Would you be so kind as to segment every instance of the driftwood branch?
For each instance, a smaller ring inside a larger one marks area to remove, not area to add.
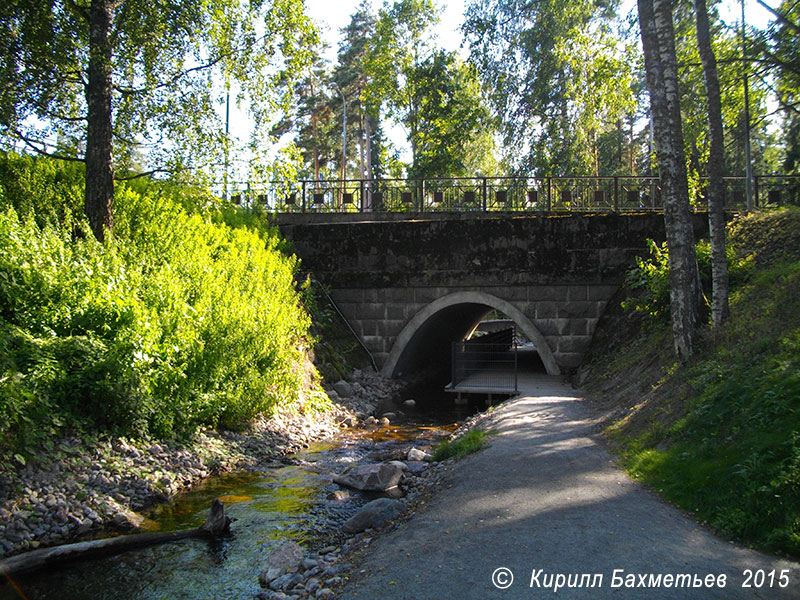
[[[31,571],[68,561],[86,559],[118,553],[137,548],[176,541],[189,538],[217,539],[229,535],[232,519],[224,514],[223,502],[215,498],[211,505],[211,513],[205,523],[197,529],[143,534],[134,534],[82,542],[35,550],[0,561],[0,574],[8,576]]]

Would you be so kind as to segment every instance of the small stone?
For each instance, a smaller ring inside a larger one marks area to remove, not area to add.
[[[305,585],[305,591],[310,594],[315,593],[320,587],[320,582],[318,578],[313,577],[307,581]]]
[[[408,407],[412,407],[416,406],[416,401],[413,399],[408,399],[403,402],[404,407],[405,406]]]
[[[77,535],[82,535],[89,532],[93,526],[93,522],[90,518],[85,518],[81,523],[76,531]]]
[[[286,592],[302,581],[303,577],[298,573],[287,573],[270,582],[269,586],[271,590],[277,591],[282,590]]]
[[[432,461],[433,459],[432,455],[420,450],[415,448],[411,448],[407,454],[407,460],[412,461]]]
[[[331,600],[335,597],[335,593],[329,588],[322,588],[317,591],[315,596],[317,600]]]
[[[333,388],[340,397],[345,398],[353,396],[353,386],[344,380],[341,380],[333,384]]]
[[[327,495],[325,499],[336,501],[342,501],[346,500],[350,498],[350,493],[345,490],[335,490]],[[321,554],[324,552],[320,552]]]

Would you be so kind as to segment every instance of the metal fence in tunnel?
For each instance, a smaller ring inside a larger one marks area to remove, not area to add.
[[[452,369],[451,388],[463,391],[471,391],[493,393],[510,392],[517,392],[518,376],[518,355],[516,346],[503,343],[482,343],[472,340],[452,343]]]

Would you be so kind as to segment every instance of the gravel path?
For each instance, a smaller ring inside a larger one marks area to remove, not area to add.
[[[361,555],[352,558],[357,569],[339,597],[349,599],[390,598],[394,600],[516,598],[556,597],[601,599],[678,598],[800,598],[800,564],[755,552],[721,540],[678,510],[664,504],[620,470],[593,434],[589,411],[581,404],[578,392],[555,378],[540,376],[520,380],[521,396],[498,407],[483,425],[496,431],[488,448],[457,463],[445,476],[443,489],[421,511],[392,532],[377,537]],[[750,582],[754,587],[745,588],[748,569],[755,573]]]

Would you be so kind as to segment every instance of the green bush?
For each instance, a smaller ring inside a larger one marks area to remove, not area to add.
[[[114,235],[101,245],[91,237],[74,236],[74,224],[38,216],[58,213],[57,196],[44,196],[41,201],[9,196],[4,190],[25,187],[3,181],[0,218],[0,347],[3,351],[0,378],[0,445],[22,449],[64,427],[163,437],[190,434],[201,426],[238,427],[279,404],[298,400],[307,378],[303,365],[310,321],[299,300],[294,281],[296,260],[279,252],[282,243],[265,219],[256,216],[238,217],[201,190],[145,181],[116,186]],[[26,189],[37,190],[49,180],[35,160],[24,173],[32,182]]]
[[[81,218],[84,202],[84,167],[82,163],[57,161],[41,157],[33,157],[0,151],[0,207],[6,208],[14,206],[19,215],[26,219],[35,219],[39,225],[54,224],[71,227],[75,220]]]
[[[636,293],[623,302],[623,307],[645,312],[659,319],[668,319],[670,302],[669,269],[669,255],[666,242],[660,245],[652,240],[648,240],[651,258],[636,257],[636,267],[628,272],[626,279],[627,288]],[[740,257],[729,244],[726,248],[726,255],[728,259],[729,285],[733,288],[747,280],[753,268],[752,258],[748,256]],[[695,249],[700,277],[703,290],[712,290],[711,248],[708,240],[702,240],[696,243]]]

